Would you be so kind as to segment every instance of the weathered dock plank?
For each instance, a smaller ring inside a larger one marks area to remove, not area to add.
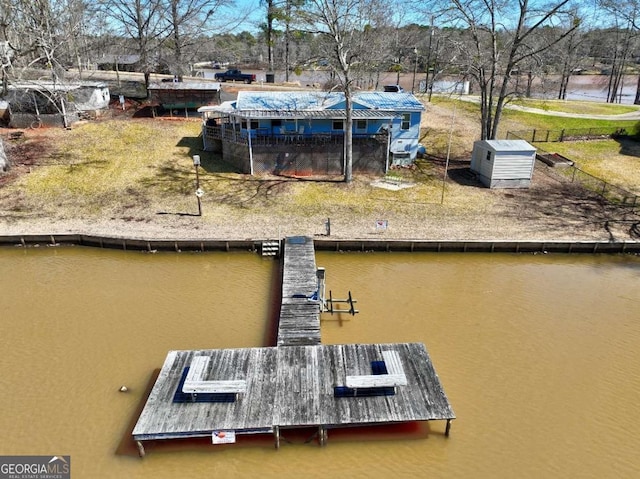
[[[320,330],[320,304],[317,298],[318,282],[317,284],[315,255],[313,239],[308,237],[290,237],[285,239],[283,258],[282,298],[277,340],[278,346],[316,345],[321,343]]]
[[[402,343],[398,344],[371,344],[298,346],[225,350],[173,351],[169,353],[143,411],[133,431],[134,439],[139,440],[205,436],[219,430],[233,430],[239,433],[271,432],[275,427],[323,426],[330,427],[412,421],[453,419],[455,416],[425,348],[421,343]],[[246,391],[232,403],[174,403],[172,399],[184,368],[190,364],[194,355],[210,357],[210,363],[204,374],[204,379],[242,377],[246,384]],[[383,360],[385,351],[395,351],[403,367],[407,385],[397,385],[395,395],[356,397],[335,397],[333,388],[345,385],[349,375],[364,375],[370,373],[372,361]]]
[[[270,432],[273,421],[273,407],[275,395],[275,384],[274,375],[276,364],[276,348],[249,348],[243,349],[208,350],[196,351],[170,351],[133,432],[134,439],[140,440],[206,436],[217,430],[231,430],[250,432],[257,431]],[[194,355],[210,357],[210,364],[204,376],[205,379],[230,380],[246,380],[246,392],[240,395],[236,401],[231,403],[209,403],[205,402],[183,403],[174,403],[173,398],[180,381],[184,368],[189,366]]]

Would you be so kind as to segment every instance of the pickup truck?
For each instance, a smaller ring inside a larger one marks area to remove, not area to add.
[[[256,74],[243,74],[240,70],[232,69],[225,72],[215,73],[215,79],[221,82],[232,81],[240,81],[245,83],[250,84],[256,80]]]

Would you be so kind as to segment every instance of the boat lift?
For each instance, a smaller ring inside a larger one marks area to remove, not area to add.
[[[321,308],[321,312],[328,312],[332,314],[337,313],[347,313],[353,316],[360,312],[355,307],[356,300],[352,298],[351,290],[348,293],[348,297],[345,299],[339,299],[333,298],[331,290],[329,290],[329,297],[326,296],[326,290],[325,277],[326,275],[325,268],[319,267],[316,272],[318,283],[318,298]],[[334,304],[348,304],[348,309],[338,307],[334,307]]]

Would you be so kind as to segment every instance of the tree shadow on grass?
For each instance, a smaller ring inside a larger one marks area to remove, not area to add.
[[[613,139],[618,143],[620,147],[619,152],[622,155],[629,156],[640,157],[640,141],[633,137],[623,136],[625,137],[614,137]]]
[[[505,199],[502,213],[505,218],[512,217],[519,221],[531,219],[531,224],[542,234],[546,230],[565,230],[568,236],[579,236],[590,233],[606,232],[609,241],[619,241],[634,237],[634,232],[640,221],[640,216],[627,206],[616,205],[576,183],[569,183],[556,177],[551,173],[539,173],[534,175],[532,186],[527,188],[493,191]]]
[[[224,161],[220,153],[215,153],[203,150],[202,136],[200,135],[196,137],[184,137],[180,139],[176,146],[182,148],[188,148],[187,154],[192,162],[194,155],[199,155],[201,163],[200,167],[205,171],[209,173],[241,173],[236,167]]]
[[[284,178],[268,178],[230,173],[228,169],[220,166],[216,160],[208,156],[201,160],[205,165],[199,169],[199,186],[204,192],[203,203],[213,201],[218,205],[224,205],[242,208],[263,207],[275,204],[279,195],[284,193],[289,185],[300,180]],[[166,164],[157,170],[154,176],[141,180],[141,187],[162,191],[170,195],[185,196],[195,195],[196,186],[196,176],[194,167],[187,169],[182,162],[178,164]],[[187,213],[175,213],[162,212],[158,214],[172,214],[182,216],[192,216]]]

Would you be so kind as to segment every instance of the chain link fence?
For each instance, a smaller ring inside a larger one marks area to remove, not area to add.
[[[507,132],[506,139],[521,139],[531,143],[540,142],[557,142],[582,140],[616,138],[631,135],[625,128],[609,127],[604,128],[557,129],[555,130],[540,129],[512,131]]]
[[[548,168],[548,170],[557,176],[572,182],[576,182],[586,189],[595,193],[612,203],[623,206],[628,206],[634,210],[640,207],[640,200],[638,195],[586,172],[577,167],[574,163],[565,163],[561,166]],[[587,129],[545,130],[531,130],[507,132],[507,139],[521,139],[531,143],[540,142],[554,142],[590,139],[600,139],[624,136],[629,136],[625,129],[607,128],[589,128]],[[537,158],[560,156],[538,148],[537,153]]]
[[[611,203],[623,206],[628,206],[634,209],[640,207],[640,201],[637,195],[624,189],[592,175],[580,169],[574,165],[560,168],[553,168],[554,173],[572,182],[577,182],[583,187],[595,193],[604,198]]]

